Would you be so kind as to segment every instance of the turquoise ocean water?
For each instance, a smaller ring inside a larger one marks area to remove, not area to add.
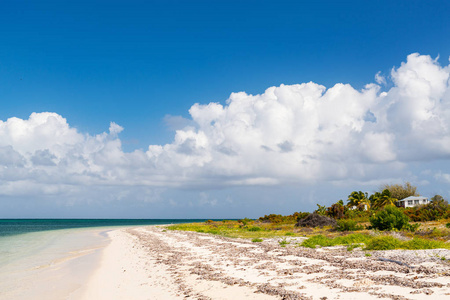
[[[152,225],[200,222],[205,221],[205,219],[0,219],[0,237],[4,237],[27,233],[34,232],[78,228],[101,227],[131,226]]]
[[[0,299],[73,299],[67,297],[81,288],[92,270],[98,262],[99,250],[103,249],[110,241],[106,232],[122,227],[171,224],[180,223],[200,222],[206,220],[200,219],[146,219],[140,220],[132,219],[0,219]],[[53,286],[49,287],[48,282],[58,282]]]

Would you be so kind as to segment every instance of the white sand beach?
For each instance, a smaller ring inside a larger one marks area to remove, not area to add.
[[[261,243],[253,243],[249,241],[225,238],[200,233],[173,231],[167,231],[159,225],[115,230],[108,232],[112,242],[102,251],[101,259],[97,269],[89,278],[88,283],[69,299],[241,299],[376,299],[380,298],[395,299],[450,299],[450,251],[441,249],[413,251],[372,251],[368,257],[364,251],[356,249],[351,252],[342,247],[315,249],[295,248],[292,243],[286,247],[281,247],[276,240],[267,240]],[[379,258],[390,259],[407,264],[402,265],[389,261],[380,261]]]

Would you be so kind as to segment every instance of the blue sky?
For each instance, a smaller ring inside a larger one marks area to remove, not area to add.
[[[14,166],[15,172],[4,172],[0,184],[5,192],[0,197],[0,217],[43,216],[98,217],[255,217],[269,212],[286,213],[301,210],[312,210],[316,202],[328,204],[345,197],[354,189],[376,190],[381,182],[409,180],[418,185],[423,194],[437,192],[450,197],[448,171],[441,167],[448,165],[449,152],[408,154],[407,141],[401,141],[402,129],[395,124],[374,130],[366,123],[367,134],[357,138],[356,146],[375,140],[383,144],[399,140],[396,149],[380,148],[387,156],[371,155],[371,165],[360,166],[360,180],[341,168],[322,171],[300,168],[287,172],[288,161],[299,157],[270,156],[279,167],[253,167],[237,172],[224,169],[213,150],[202,153],[216,161],[190,161],[189,155],[194,153],[187,143],[176,144],[176,129],[184,130],[186,125],[192,126],[195,136],[188,130],[178,138],[196,141],[195,149],[211,143],[217,135],[198,122],[215,114],[216,108],[199,112],[197,122],[189,111],[194,104],[220,103],[227,110],[231,93],[244,92],[248,95],[263,95],[268,88],[312,82],[330,89],[338,83],[350,84],[355,91],[361,91],[366,84],[373,83],[378,72],[386,81],[379,81],[377,95],[402,83],[403,73],[399,72],[397,84],[391,77],[392,68],[399,69],[412,52],[427,56],[432,60],[422,63],[446,68],[450,54],[450,4],[446,1],[5,1],[0,2],[0,120],[5,122],[14,117],[32,123],[29,118],[32,113],[52,112],[63,119],[47,132],[50,136],[65,128],[64,138],[44,146],[39,145],[39,134],[32,130],[29,139],[36,138],[36,145],[20,144],[12,132],[0,140],[6,162],[19,155],[24,162]],[[98,140],[103,131],[111,137],[103,139],[100,147],[118,140],[128,166],[109,157],[109,165],[99,162],[94,154],[76,150],[85,147],[89,138]],[[160,146],[173,145],[161,151],[155,148],[147,154],[154,171],[137,170],[125,153],[149,151],[149,145]],[[300,146],[293,141],[306,133],[296,132],[284,141],[274,142],[283,151],[309,148],[310,144]],[[64,168],[68,163],[67,153],[84,159],[90,170]],[[45,151],[54,168],[33,166],[37,153],[42,156]],[[245,143],[233,139],[226,145],[234,145],[233,155],[244,158]],[[140,183],[120,185],[120,176],[133,177],[143,173]],[[442,149],[447,149],[445,123],[442,130],[430,131],[443,141]],[[395,170],[384,175],[372,165],[377,162]],[[175,173],[195,180],[181,180],[175,184],[161,177],[173,178]],[[48,187],[48,181],[33,176],[67,178]],[[14,192],[19,181],[30,188],[30,194]],[[407,62],[412,70],[421,70],[420,57]],[[162,154],[178,162],[172,166],[160,164]],[[87,174],[103,179],[102,183],[78,178]],[[447,94],[443,91],[438,98],[432,101],[447,103]],[[317,175],[306,179],[301,174],[308,171]],[[124,128],[110,130],[110,121]],[[175,159],[172,150],[187,156]],[[117,199],[107,195],[116,195],[120,190],[125,194]],[[227,143],[215,140],[218,149]],[[325,162],[330,158],[320,156],[317,161]],[[141,201],[136,195],[149,194]],[[387,98],[395,98],[394,89]],[[338,107],[350,104],[342,100]],[[425,106],[411,106],[411,111]],[[274,150],[267,141],[266,149]],[[81,136],[73,136],[72,128]],[[225,158],[223,164],[232,164]]]

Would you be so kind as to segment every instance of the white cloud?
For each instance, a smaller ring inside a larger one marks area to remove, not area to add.
[[[375,79],[376,83],[381,84],[379,85],[386,84],[386,79],[382,74],[381,76],[381,71],[379,71],[379,72],[375,74]]]
[[[268,88],[263,94],[251,95],[244,92],[232,93],[225,105],[217,103],[194,104],[189,111],[192,120],[166,116],[166,122],[171,123],[176,130],[173,142],[165,145],[150,145],[146,152],[139,150],[129,153],[123,152],[119,135],[123,128],[112,122],[107,133],[92,135],[81,133],[67,123],[66,119],[55,113],[34,113],[27,119],[12,118],[0,122],[0,193],[11,195],[15,193],[28,194],[42,193],[53,194],[72,193],[82,187],[107,186],[171,187],[176,186],[209,188],[221,186],[272,185],[347,180],[366,182],[398,177],[408,162],[450,158],[450,111],[449,66],[443,67],[428,56],[411,54],[400,67],[392,70],[391,76],[394,86],[381,94],[379,84],[369,84],[360,91],[347,84],[337,84],[328,89],[313,82]],[[376,81],[381,84],[385,78],[377,74]]]
[[[441,172],[437,172],[439,173],[435,174],[435,178],[440,181],[448,184],[449,182],[450,184],[450,174]]]

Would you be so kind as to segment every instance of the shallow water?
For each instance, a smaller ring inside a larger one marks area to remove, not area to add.
[[[67,299],[69,295],[77,291],[87,280],[91,272],[96,266],[100,250],[107,245],[109,240],[104,229],[68,229],[62,230],[37,232],[18,235],[7,238],[0,238],[0,299]]]
[[[101,251],[110,241],[106,233],[110,230],[125,227],[135,226],[193,222],[198,220],[0,220],[0,299],[16,300],[41,299],[51,300],[56,299],[77,299],[79,292],[99,263]]]

